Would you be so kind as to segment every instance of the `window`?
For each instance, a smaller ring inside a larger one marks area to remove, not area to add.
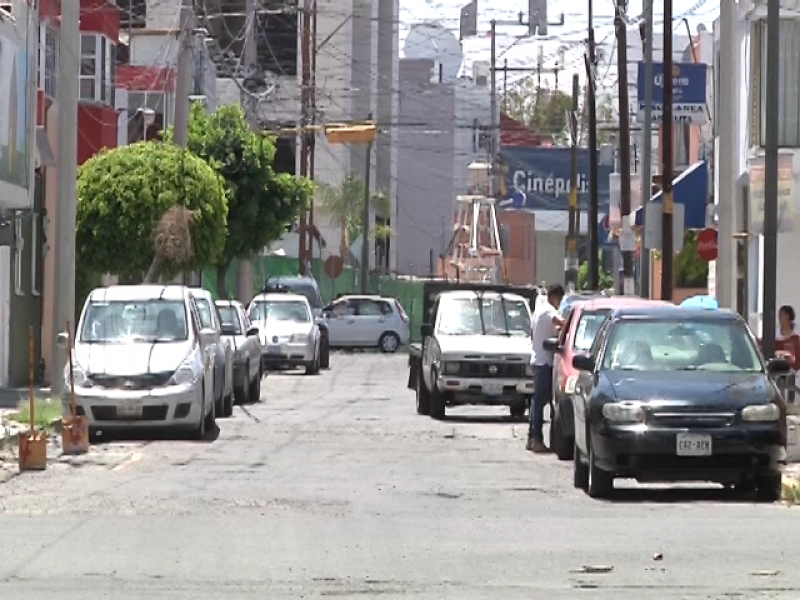
[[[441,335],[517,335],[531,337],[531,323],[529,310],[525,301],[508,299],[503,297],[483,298],[475,298],[452,298],[445,300],[446,304],[440,314],[437,326],[437,333]]]
[[[211,306],[207,300],[200,298],[196,300],[201,323],[203,329],[215,329]]]
[[[147,4],[146,0],[117,0],[117,6],[120,11],[120,31],[127,31],[131,29],[141,29],[146,28]]]
[[[112,41],[104,35],[92,34],[81,34],[81,60],[79,80],[79,100],[102,103],[114,106],[116,47]]]
[[[91,302],[85,310],[81,331],[81,341],[87,343],[142,343],[184,341],[188,339],[186,312],[184,302],[160,300]]]
[[[23,277],[24,257],[24,249],[25,243],[23,229],[23,215],[22,211],[16,211],[14,219],[15,230],[14,245],[14,276],[15,292],[17,296],[25,296]]]
[[[780,27],[779,78],[778,119],[779,123],[779,146],[784,147],[800,147],[800,53],[798,49],[800,42],[800,21],[793,19],[781,19]],[[755,60],[753,82],[755,89],[753,96],[756,104],[754,112],[753,139],[762,147],[765,142],[766,109],[768,105],[766,94],[767,50],[767,27],[765,21],[759,21],[754,26],[754,34],[752,46],[755,50],[754,55],[760,52]]]
[[[52,98],[57,98],[57,88],[58,58],[60,42],[57,29],[44,22],[40,27],[39,70],[39,87],[44,93]]]
[[[223,328],[231,328],[236,335],[242,335],[243,332],[238,309],[234,306],[221,306],[219,309],[220,317]]]
[[[601,310],[603,311],[583,312],[577,326],[573,341],[573,347],[577,352],[586,353],[590,351],[598,332],[604,321],[610,312],[609,310]]]
[[[307,323],[311,319],[306,302],[290,300],[283,300],[279,301],[263,301],[255,303],[251,308],[250,317],[252,321],[278,321],[302,323]]]

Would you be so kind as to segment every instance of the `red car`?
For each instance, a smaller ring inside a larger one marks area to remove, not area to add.
[[[616,308],[646,304],[669,304],[662,301],[650,300],[629,296],[596,297],[594,299],[576,302],[569,308],[565,317],[565,323],[558,338],[552,338],[544,343],[546,348],[554,352],[552,413],[550,431],[550,447],[561,461],[573,459],[574,441],[574,413],[572,399],[579,372],[573,367],[572,361],[574,354],[588,354],[594,341],[595,336],[606,317]]]

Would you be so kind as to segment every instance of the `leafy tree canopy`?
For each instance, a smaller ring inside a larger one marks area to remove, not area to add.
[[[79,169],[77,185],[76,253],[84,269],[99,273],[112,273],[127,278],[139,277],[148,270],[153,260],[153,245],[154,227],[170,208],[183,205],[195,212],[193,232],[194,257],[189,265],[164,265],[165,272],[206,267],[217,262],[224,248],[228,208],[223,182],[204,160],[171,144],[158,142],[143,142],[101,152],[90,159]]]
[[[578,290],[589,290],[589,266],[588,261],[585,261],[580,264],[578,272]],[[599,281],[600,289],[609,289],[614,287],[614,279],[612,274],[600,268],[599,273]]]
[[[697,251],[697,243],[698,231],[689,231],[685,234],[683,250],[677,254],[674,260],[674,264],[677,287],[689,288],[702,287],[706,287],[708,283],[708,263],[700,257]]]
[[[190,150],[205,160],[224,180],[227,189],[228,205],[227,233],[219,264],[225,268],[235,259],[249,259],[280,238],[308,205],[313,193],[313,185],[309,180],[291,175],[276,173],[272,166],[276,153],[274,137],[262,134],[251,129],[240,106],[236,105],[225,106],[210,114],[199,102],[192,106],[189,125],[188,144]],[[169,130],[166,138],[172,139],[175,131]]]
[[[506,113],[513,118],[527,125],[533,133],[561,142],[569,139],[569,112],[572,108],[572,97],[559,90],[552,90],[547,88],[537,89],[537,83],[535,78],[527,78],[507,94]]]
[[[347,245],[363,233],[363,210],[366,188],[364,180],[355,172],[350,172],[338,186],[326,184],[319,185],[320,197],[320,212],[330,219],[331,223],[339,226],[347,237]],[[371,214],[386,216],[391,213],[391,202],[389,196],[380,191],[370,195],[370,204]],[[391,229],[386,227],[377,227],[369,234],[379,238],[391,235]]]

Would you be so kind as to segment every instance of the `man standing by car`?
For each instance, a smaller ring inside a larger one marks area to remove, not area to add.
[[[564,296],[564,288],[559,284],[552,284],[547,291],[547,302],[539,302],[532,318],[532,350],[531,363],[533,367],[534,385],[534,392],[532,405],[530,411],[530,426],[526,449],[535,453],[544,453],[548,451],[543,440],[544,407],[550,402],[552,393],[553,359],[553,353],[544,349],[544,341],[557,336],[559,329],[565,322],[557,310]]]

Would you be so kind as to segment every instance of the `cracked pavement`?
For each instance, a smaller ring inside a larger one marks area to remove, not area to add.
[[[799,509],[763,504],[714,489],[646,487],[625,482],[615,502],[594,501],[572,487],[571,464],[523,451],[527,424],[510,422],[504,409],[464,408],[451,411],[445,423],[415,415],[413,392],[405,388],[406,356],[336,353],[330,370],[309,378],[298,372],[268,375],[262,386],[262,402],[237,408],[233,418],[220,420],[217,438],[195,443],[174,435],[165,440],[116,439],[92,447],[88,456],[55,458],[45,472],[10,476],[0,487],[0,598],[113,598],[120,600],[279,598],[452,598],[460,600],[514,598],[800,598]]]

